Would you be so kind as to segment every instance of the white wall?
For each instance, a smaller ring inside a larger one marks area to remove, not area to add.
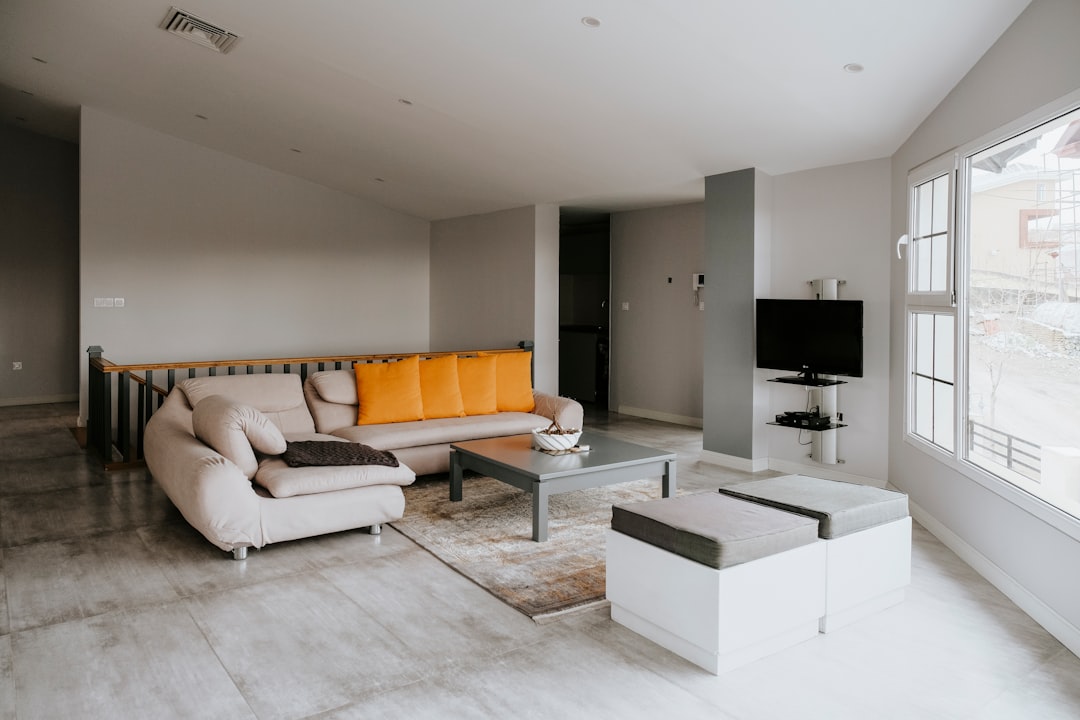
[[[704,312],[698,311],[690,285],[690,273],[704,272],[704,206],[701,202],[651,209],[617,213],[611,216],[611,328],[610,407],[618,412],[700,426],[702,421]],[[709,310],[710,289],[701,294]],[[630,303],[630,310],[622,310],[622,303]]]
[[[535,340],[537,347],[534,362],[534,386],[541,390],[554,393],[557,383],[558,209],[547,205],[525,207],[491,213],[437,221],[431,224],[430,341],[432,350],[460,350],[515,347],[521,340]],[[538,288],[538,282],[546,283],[546,287]]]
[[[838,458],[845,461],[842,465],[819,465],[808,458],[808,447],[799,445],[799,431],[776,427],[769,427],[769,465],[784,469],[783,462],[803,464],[806,468],[873,479],[883,486],[887,475],[888,436],[889,304],[890,253],[888,249],[890,200],[890,160],[884,159],[773,176],[771,290],[768,296],[780,298],[813,298],[808,280],[831,277],[846,281],[839,287],[839,298],[864,301],[864,378],[851,378],[837,389],[838,410],[844,413],[845,428],[836,431]],[[770,383],[770,416],[789,410],[802,410],[806,401],[804,388]],[[784,373],[760,371],[766,377],[775,377]]]
[[[0,125],[0,243],[0,406],[69,401],[77,397],[79,372],[77,323],[78,259],[78,148],[73,144]],[[12,369],[15,361],[23,363],[21,371]]]
[[[118,119],[91,108],[82,109],[80,160],[80,353],[89,345],[103,346],[107,358],[118,363],[276,357],[428,350],[429,223],[367,201]],[[124,309],[94,308],[94,297],[125,297]],[[85,400],[85,359],[83,355],[83,395]]]
[[[1080,650],[1080,523],[1063,518],[1007,486],[976,482],[977,475],[965,473],[904,442],[903,424],[904,372],[904,264],[891,263],[891,390],[889,480],[910,495],[917,518],[1078,655]],[[906,176],[911,169],[955,147],[968,143],[1080,88],[1080,45],[1075,38],[1080,24],[1080,4],[1072,0],[1035,0],[892,158],[892,213],[890,237],[881,241],[881,254],[891,253],[893,240],[906,231]]]

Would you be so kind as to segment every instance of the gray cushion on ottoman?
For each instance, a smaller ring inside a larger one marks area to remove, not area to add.
[[[820,537],[827,539],[836,538],[871,527],[894,521],[908,516],[908,503],[906,494],[873,487],[800,475],[790,475],[747,482],[719,488],[720,493],[816,518],[820,521]]]
[[[813,519],[710,492],[614,506],[612,512],[612,529],[702,564],[718,569],[736,565],[812,543],[817,540],[818,523]]]

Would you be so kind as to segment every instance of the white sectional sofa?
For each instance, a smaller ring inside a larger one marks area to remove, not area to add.
[[[534,412],[502,412],[399,422],[358,425],[359,404],[355,374],[348,369],[317,372],[302,383],[299,375],[284,373],[198,377],[179,382],[147,424],[145,435],[145,459],[152,475],[187,520],[213,544],[243,560],[247,548],[338,531],[367,527],[377,534],[380,524],[401,518],[405,509],[402,487],[413,482],[416,474],[445,472],[449,467],[449,446],[451,442],[526,433],[557,420],[566,427],[581,427],[583,411],[578,402],[533,391]],[[290,467],[281,457],[289,444],[305,441],[362,444],[394,455],[400,466],[363,465]]]

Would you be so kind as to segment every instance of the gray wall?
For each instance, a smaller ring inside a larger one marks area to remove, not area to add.
[[[904,373],[905,276],[903,263],[891,264],[891,391],[889,480],[910,495],[918,519],[1063,642],[1080,655],[1080,521],[1067,519],[1004,485],[981,479],[978,473],[949,464],[904,442],[903,413],[906,380]],[[881,253],[891,253],[894,239],[907,231],[906,176],[911,169],[955,147],[966,144],[1080,88],[1080,45],[1076,37],[1080,22],[1080,4],[1072,0],[1035,0],[892,158],[892,216],[890,237],[882,240]]]
[[[705,312],[698,311],[690,285],[690,273],[705,271],[704,244],[704,207],[701,202],[652,209],[618,213],[611,215],[611,330],[610,407],[619,412],[691,425],[702,425],[702,367]],[[702,295],[708,309],[710,296],[708,289]],[[623,303],[629,303],[629,310],[622,310]]]
[[[535,208],[534,328],[532,338],[535,342],[534,359],[534,387],[550,393],[558,393],[559,293],[559,267],[560,249],[559,208],[554,205],[540,205]]]
[[[8,405],[68,401],[77,398],[79,370],[78,357],[78,146],[6,126],[0,126],[0,319],[0,405]],[[22,371],[12,370],[13,361],[23,362]]]
[[[430,231],[430,342],[432,350],[456,350],[513,347],[521,340],[535,340],[534,386],[552,393],[557,387],[558,277],[558,208],[542,205],[433,222]]]
[[[81,270],[80,279],[81,347],[101,345],[107,358],[118,363],[276,357],[427,350],[429,339],[429,223],[351,196],[84,108],[81,126]],[[94,297],[125,297],[126,308],[94,308]],[[85,355],[78,358],[85,375]]]

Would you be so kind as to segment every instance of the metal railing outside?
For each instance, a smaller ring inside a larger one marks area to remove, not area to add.
[[[1016,472],[1037,482],[1041,481],[1041,446],[1019,437],[996,429],[984,424],[969,420],[967,437],[969,452],[979,454],[1012,471]]]

